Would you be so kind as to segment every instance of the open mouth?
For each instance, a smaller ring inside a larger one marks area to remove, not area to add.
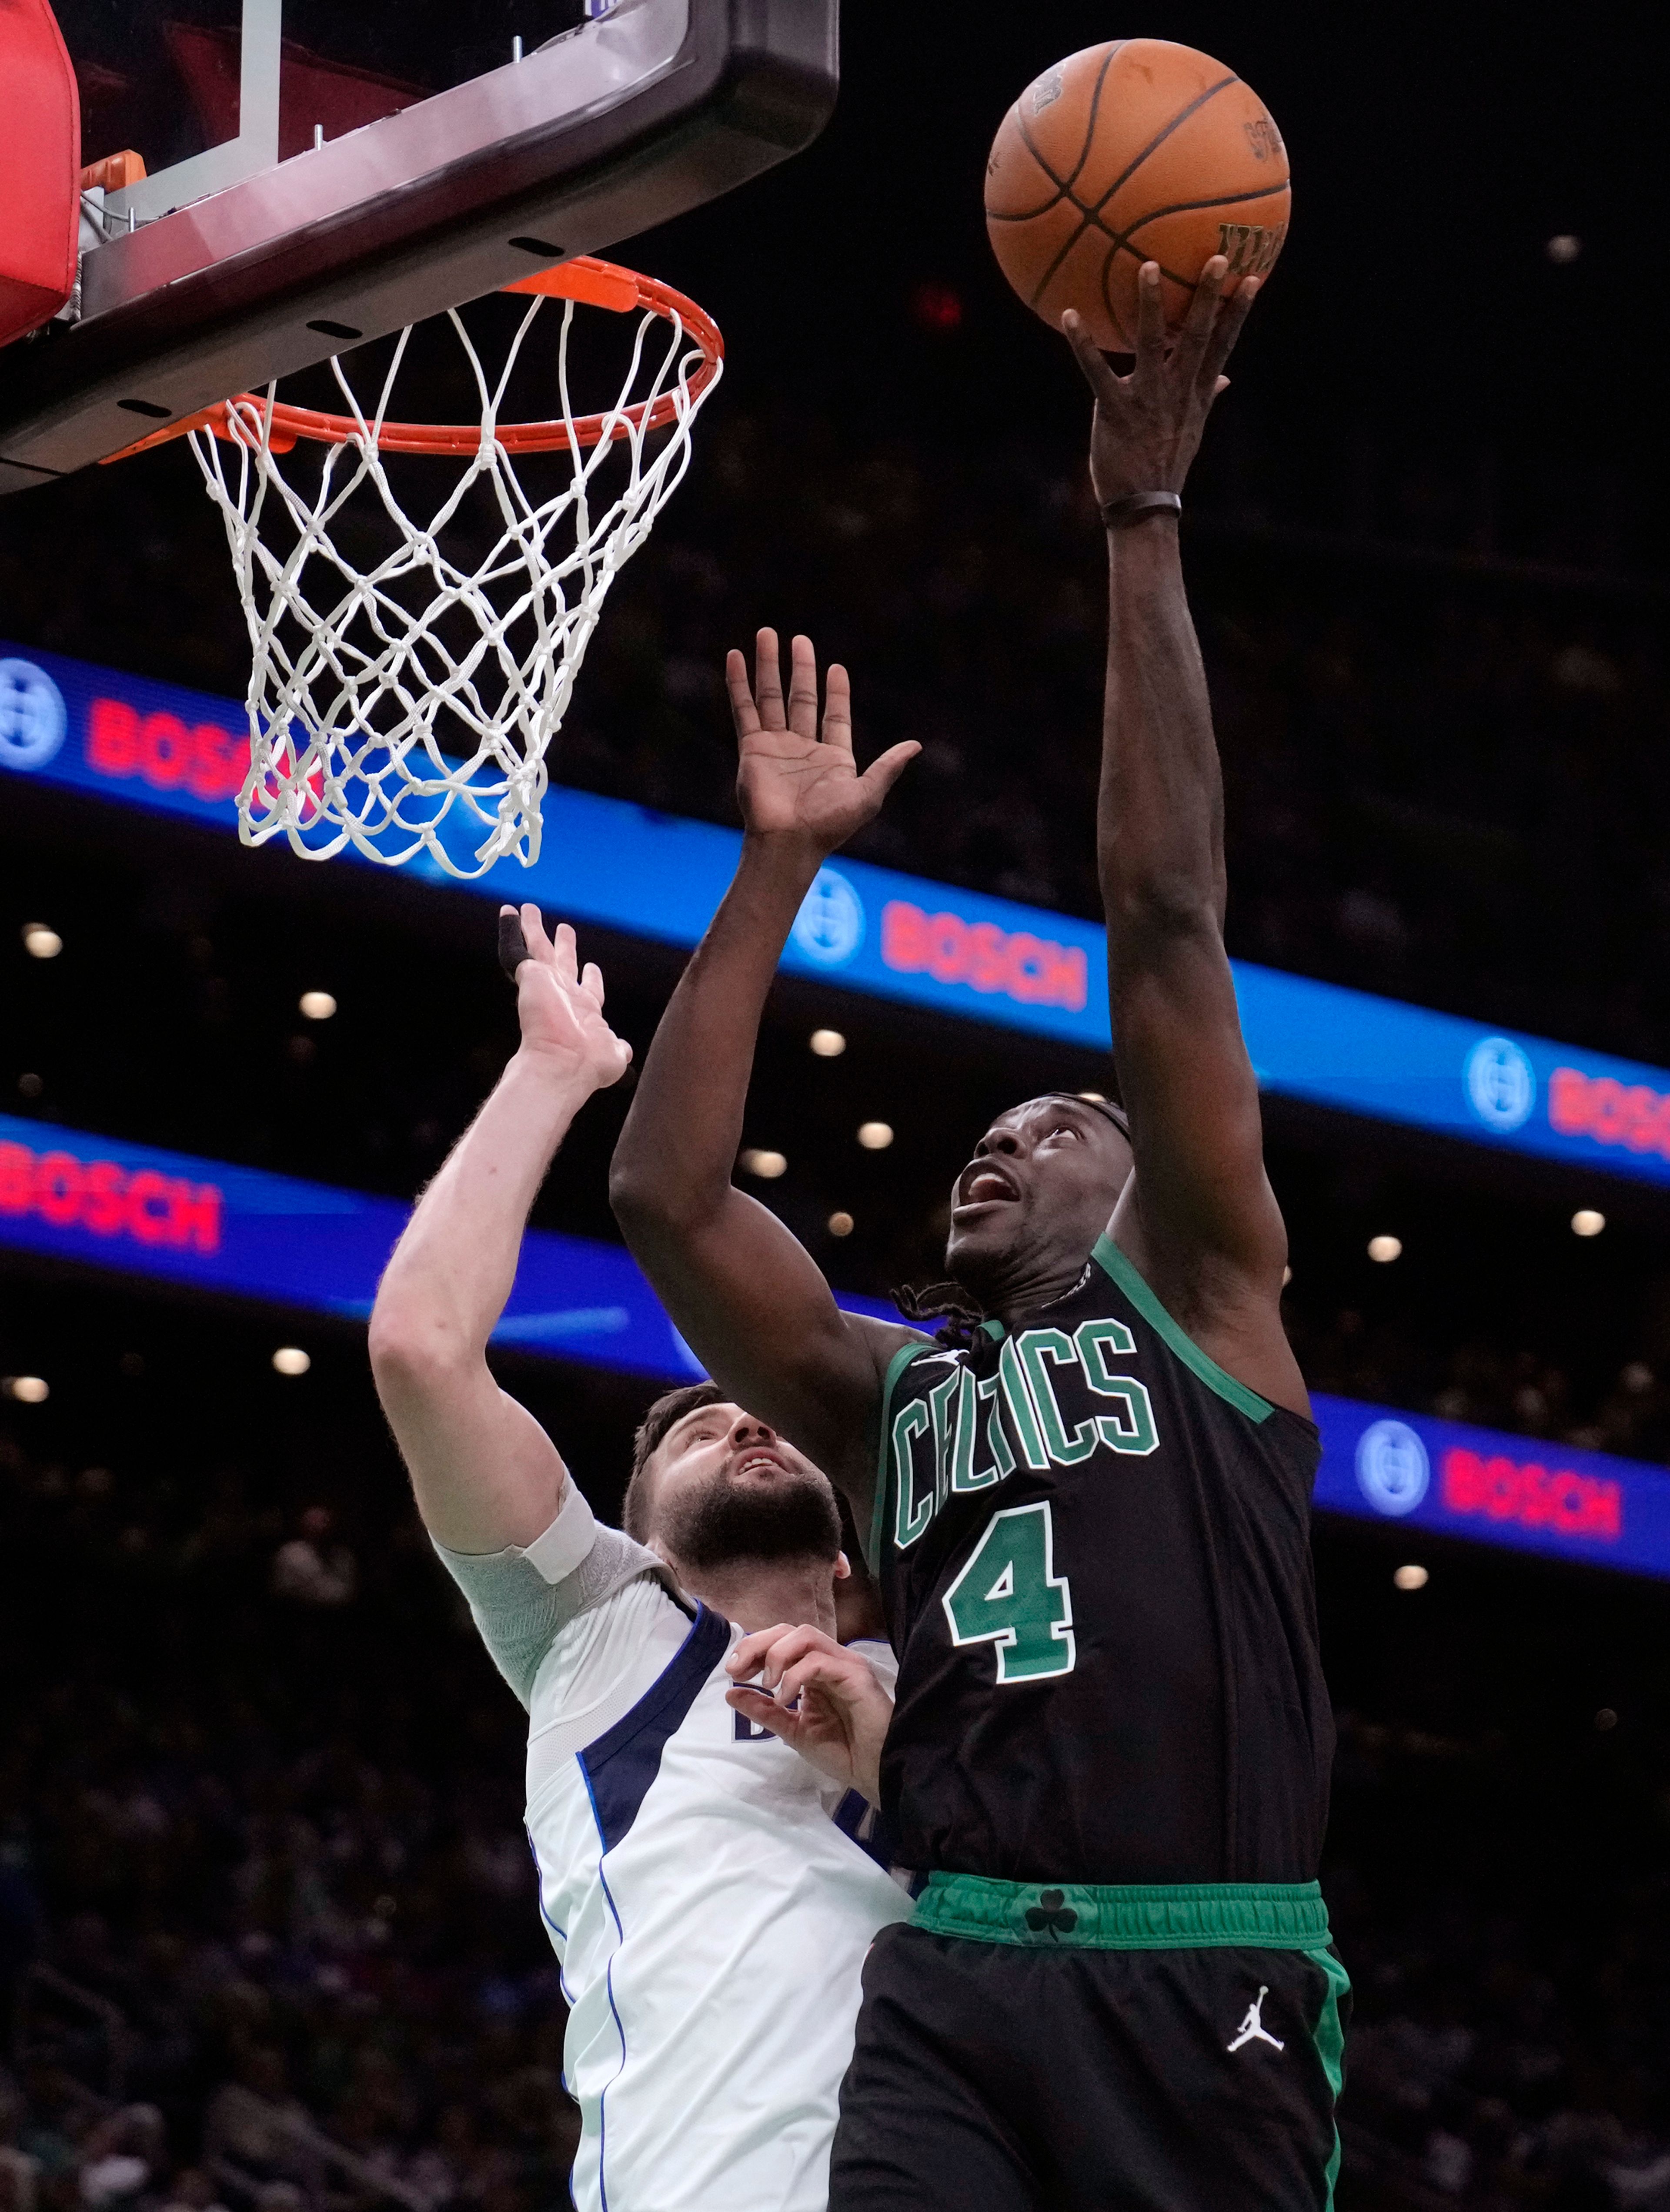
[[[961,1182],[958,1200],[953,1210],[957,1215],[989,1204],[1017,1201],[1021,1194],[1009,1173],[996,1163],[985,1160],[965,1170]]]
[[[787,1472],[785,1462],[774,1452],[756,1448],[732,1462],[732,1473],[738,1477],[751,1474],[780,1474]]]

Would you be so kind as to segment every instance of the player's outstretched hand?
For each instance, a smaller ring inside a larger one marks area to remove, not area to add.
[[[791,677],[786,704],[781,690],[778,634],[763,628],[756,636],[755,681],[750,690],[745,657],[735,648],[727,654],[726,681],[738,742],[738,801],[746,830],[756,835],[798,837],[822,854],[835,850],[875,816],[896,778],[921,747],[914,740],[896,744],[859,774],[853,756],[849,681],[844,667],[833,663],[826,672],[824,707],[820,730],[816,655],[810,638],[797,635],[791,642]]]
[[[737,1686],[726,1692],[727,1703],[756,1725],[765,1726],[802,1754],[816,1769],[847,1787],[855,1787],[873,1804],[879,1801],[879,1765],[882,1745],[892,1715],[892,1699],[864,1656],[811,1626],[779,1625],[744,1638],[725,1662]]]
[[[603,1013],[604,990],[601,971],[594,963],[579,969],[575,932],[564,922],[548,938],[539,908],[530,902],[518,909],[506,905],[500,909],[501,956],[513,969],[523,1050],[550,1065],[561,1078],[592,1091],[613,1085],[631,1062],[631,1047],[612,1032]]]
[[[1212,404],[1229,380],[1223,372],[1260,287],[1260,279],[1245,277],[1227,290],[1228,261],[1219,254],[1206,262],[1183,325],[1173,340],[1165,328],[1159,265],[1146,262],[1139,273],[1139,344],[1132,373],[1118,377],[1072,309],[1064,314],[1061,325],[1096,398],[1090,467],[1096,496],[1101,506],[1143,492],[1181,489]]]

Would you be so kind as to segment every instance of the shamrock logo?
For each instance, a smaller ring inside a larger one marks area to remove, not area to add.
[[[1039,1905],[1028,1909],[1025,1916],[1029,1929],[1036,1935],[1049,1930],[1053,1939],[1059,1942],[1061,1936],[1071,1933],[1077,1925],[1078,1915],[1073,1910],[1066,1906],[1063,1892],[1058,1888],[1041,1891]]]

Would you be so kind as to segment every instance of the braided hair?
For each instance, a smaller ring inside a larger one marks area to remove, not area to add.
[[[971,1370],[980,1375],[996,1366],[999,1347],[981,1326],[987,1317],[980,1304],[964,1286],[952,1279],[923,1286],[902,1285],[892,1291],[894,1303],[906,1320],[925,1328],[936,1321],[943,1325],[931,1332],[934,1341],[943,1348],[968,1354]],[[1129,1120],[1123,1108],[1109,1099],[1088,1097],[1077,1092],[1051,1091],[1040,1096],[1068,1099],[1100,1113],[1130,1143]]]

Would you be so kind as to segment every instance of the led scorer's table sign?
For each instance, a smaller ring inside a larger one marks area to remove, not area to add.
[[[1670,1183],[1670,1073],[1243,963],[1235,963],[1243,1028],[1261,1085],[1268,1092],[1651,1182]],[[1085,921],[843,859],[822,871],[785,951],[783,968],[845,988],[1099,1049],[1107,1045],[1108,1011],[1103,931]],[[0,773],[231,830],[249,754],[243,708],[224,700],[0,643]],[[422,860],[407,872],[492,901],[533,899],[553,915],[685,947],[698,939],[730,879],[739,846],[736,832],[555,787],[545,798],[544,856],[531,870],[506,860],[483,878],[462,886]]]
[[[210,1292],[249,1297],[352,1319],[368,1319],[379,1279],[410,1211],[398,1200],[0,1115],[0,1245],[159,1279]],[[624,1249],[531,1230],[496,1341],[659,1377],[701,1372]],[[858,1302],[860,1310],[891,1312]]]
[[[0,1115],[0,1247],[357,1320],[368,1316],[378,1279],[408,1210],[390,1200]],[[1670,1579],[1670,1474],[1661,1468],[1320,1395],[1314,1402],[1325,1449],[1315,1494],[1320,1509]],[[702,1372],[626,1251],[597,1242],[531,1230],[495,1342],[513,1348],[671,1381]],[[896,1320],[890,1306],[840,1294],[847,1309]]]

